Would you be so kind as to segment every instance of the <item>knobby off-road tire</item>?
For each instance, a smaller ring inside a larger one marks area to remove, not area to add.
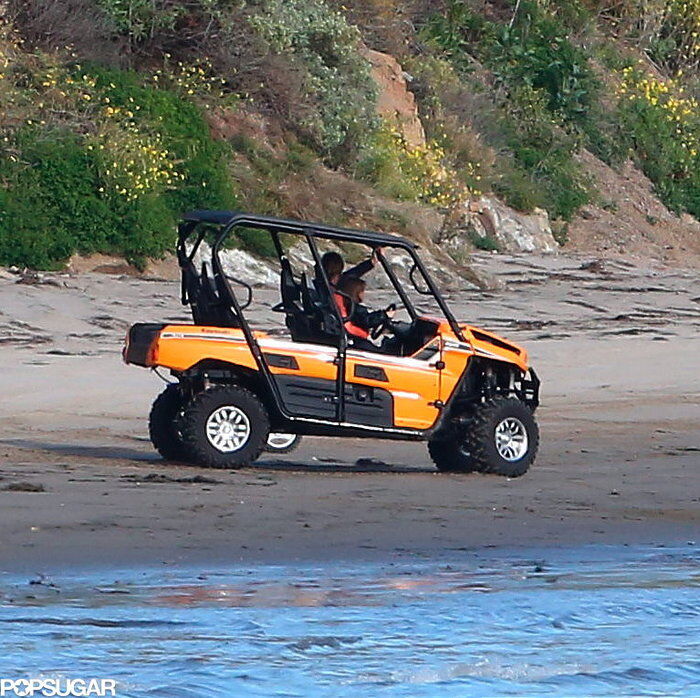
[[[531,410],[518,399],[497,397],[478,406],[464,426],[460,436],[429,442],[428,447],[431,458],[440,472],[457,472],[464,473],[475,472],[490,473],[508,477],[518,477],[524,474],[535,459],[539,443],[539,431]]]
[[[237,386],[217,386],[198,393],[186,407],[180,421],[182,440],[192,461],[200,465],[215,468],[235,468],[248,465],[258,458],[265,447],[269,431],[269,421],[267,413],[261,401],[252,392]]]
[[[428,446],[429,455],[440,472],[453,472],[466,473],[478,471],[479,466],[474,460],[469,453],[465,452],[463,444],[459,438],[453,438],[429,441]]]
[[[165,460],[187,462],[189,458],[187,450],[184,445],[178,428],[178,418],[184,406],[185,399],[180,390],[178,384],[170,384],[156,399],[152,406],[149,417],[149,436],[154,447]]]
[[[539,444],[539,430],[531,410],[518,399],[512,398],[496,397],[478,406],[469,425],[464,441],[464,448],[470,455],[479,471],[513,478],[525,474],[536,457]]]
[[[278,454],[285,454],[290,453],[297,449],[302,439],[302,435],[294,434],[273,433],[271,432],[268,436],[267,442],[264,450],[269,453]]]

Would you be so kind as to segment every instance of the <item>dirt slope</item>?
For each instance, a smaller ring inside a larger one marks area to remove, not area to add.
[[[617,172],[585,150],[580,157],[581,164],[599,192],[597,205],[590,205],[583,208],[570,226],[568,248],[574,251],[591,253],[605,257],[623,255],[639,259],[653,259],[671,264],[678,263],[685,266],[700,266],[700,223],[690,215],[676,216],[655,196],[651,182],[629,161]]]

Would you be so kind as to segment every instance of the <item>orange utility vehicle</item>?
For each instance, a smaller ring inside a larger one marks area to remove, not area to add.
[[[182,273],[182,303],[190,306],[194,324],[135,324],[129,329],[123,354],[126,363],[168,369],[176,380],[154,402],[150,417],[150,432],[153,445],[165,458],[221,468],[245,467],[265,450],[269,433],[424,441],[435,464],[443,472],[486,472],[513,477],[524,474],[535,458],[540,435],[533,415],[538,404],[539,382],[523,348],[489,332],[457,321],[416,252],[416,244],[397,236],[227,211],[196,211],[186,215],[179,227],[177,254]],[[329,282],[319,248],[331,244],[350,247],[360,244],[371,253],[377,272],[384,271],[406,320],[395,320],[389,312],[371,336],[386,335],[381,345],[372,350],[365,339],[360,349],[348,328],[357,308],[350,298],[339,304],[339,291]],[[256,330],[245,315],[254,295],[252,285],[225,272],[222,258],[228,239],[238,231],[270,236],[279,262],[280,301],[271,309],[285,315],[285,335]],[[415,301],[433,304],[436,317],[425,316]],[[301,269],[292,259],[305,259],[309,268]],[[407,260],[398,265],[391,254]],[[309,252],[298,254],[300,243]]]

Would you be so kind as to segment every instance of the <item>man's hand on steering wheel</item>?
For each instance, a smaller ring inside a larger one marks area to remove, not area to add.
[[[396,304],[392,303],[384,311],[384,318],[381,324],[371,331],[371,338],[377,340],[384,331],[388,329],[396,312]]]

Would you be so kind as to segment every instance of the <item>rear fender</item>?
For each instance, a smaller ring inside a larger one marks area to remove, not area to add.
[[[162,329],[168,325],[164,324],[152,323],[138,323],[131,326],[128,331],[125,340],[122,356],[125,363],[146,367],[155,366],[157,341]]]
[[[186,370],[175,374],[188,394],[194,394],[206,389],[211,385],[240,385],[256,395],[264,404],[273,422],[280,417],[276,402],[267,383],[259,372],[249,367],[231,363],[216,359],[206,358]]]

